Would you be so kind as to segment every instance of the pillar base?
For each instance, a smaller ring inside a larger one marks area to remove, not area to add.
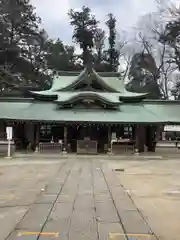
[[[138,149],[135,149],[134,151],[134,155],[139,156],[139,154],[140,154]]]
[[[113,155],[113,152],[107,152],[108,155]]]
[[[7,156],[5,157],[3,158],[5,159],[12,159],[12,156]]]
[[[36,147],[35,149],[35,153],[38,153],[39,151],[39,147]]]
[[[108,147],[107,153],[108,155],[112,155],[113,154],[111,149],[109,148]]]
[[[64,148],[62,152],[63,154],[67,154],[67,150]]]

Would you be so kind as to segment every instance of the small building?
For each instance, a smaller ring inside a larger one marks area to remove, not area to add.
[[[147,100],[148,93],[135,93],[129,92],[124,88],[124,83],[120,78],[119,73],[97,73],[93,68],[87,67],[81,73],[73,72],[60,72],[58,76],[54,76],[52,85],[49,90],[41,91],[29,91],[31,98],[0,98],[0,137],[2,140],[6,139],[6,126],[13,126],[13,138],[17,150],[30,149],[39,152],[60,152],[95,153],[116,152],[124,150],[135,151],[141,152],[146,151],[155,151],[158,126],[168,124],[178,124],[180,121],[180,101]]]

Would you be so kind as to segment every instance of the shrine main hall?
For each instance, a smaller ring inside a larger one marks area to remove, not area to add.
[[[166,100],[152,100],[148,99],[148,93],[133,93],[126,90],[119,73],[106,72],[98,73],[92,68],[87,67],[79,73],[75,72],[60,72],[53,77],[52,85],[50,89],[42,91],[29,91],[30,97],[0,97],[0,133],[1,145],[6,143],[6,126],[12,126],[13,130],[13,138],[11,143],[16,151],[54,152],[59,153],[63,152],[70,153],[81,153],[88,154],[106,153],[110,152],[119,153],[125,150],[133,152],[155,151],[155,149],[160,127],[169,124],[180,124],[180,101]]]

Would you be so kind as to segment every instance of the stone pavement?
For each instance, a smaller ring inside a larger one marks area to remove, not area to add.
[[[16,165],[10,167],[6,166],[0,168],[0,189],[2,190],[0,194],[0,240],[33,240],[37,239],[42,240],[48,239],[67,240],[103,240],[144,239],[157,239],[139,211],[131,198],[125,191],[114,171],[108,167],[108,164],[97,159],[85,159],[77,160],[73,161],[69,160],[50,162],[43,165],[38,163],[32,166],[27,164],[18,166]],[[5,175],[9,175],[7,180]]]

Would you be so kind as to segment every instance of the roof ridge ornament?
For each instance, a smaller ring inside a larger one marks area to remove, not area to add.
[[[86,67],[88,71],[88,73],[91,73],[92,72],[93,64],[92,57],[92,53],[89,51],[87,51],[87,58]]]
[[[92,54],[90,51],[87,51],[87,60],[86,64],[87,74],[87,82],[86,83],[88,87],[90,87],[92,83],[92,78],[91,78],[93,70],[93,67]]]

